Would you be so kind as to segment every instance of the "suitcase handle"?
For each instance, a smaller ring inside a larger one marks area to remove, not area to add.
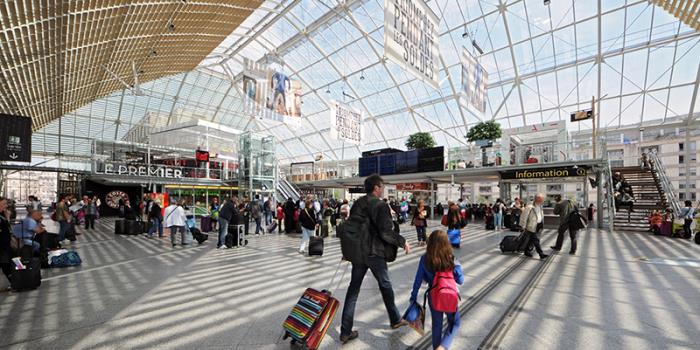
[[[329,289],[333,286],[333,281],[335,280],[340,269],[342,265],[345,260],[341,259],[332,278],[329,283],[328,288],[325,290],[330,292],[334,291]],[[342,276],[337,280],[335,289],[333,290],[338,290],[343,279],[348,269],[347,267],[346,267],[343,272]],[[346,266],[350,265],[349,261]]]

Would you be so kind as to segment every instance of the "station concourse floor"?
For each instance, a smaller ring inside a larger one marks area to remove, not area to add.
[[[248,247],[217,251],[214,233],[204,245],[172,248],[169,239],[148,239],[142,236],[114,236],[112,219],[97,220],[96,231],[84,232],[72,246],[84,260],[81,267],[43,270],[43,281],[39,290],[20,293],[0,292],[0,349],[290,349],[289,342],[282,340],[282,322],[305,288],[332,288],[341,305],[320,349],[392,349],[425,348],[425,339],[409,327],[391,330],[376,282],[368,272],[358,302],[354,324],[361,337],[343,346],[338,339],[343,300],[351,275],[345,262],[338,275],[348,269],[338,289],[329,285],[340,260],[339,241],[334,237],[327,238],[322,258],[299,255],[299,235],[278,235],[250,236]],[[503,236],[514,233],[486,231],[481,223],[464,228],[462,246],[456,253],[465,274],[461,307],[468,307],[451,349],[476,349],[481,346],[504,349],[700,349],[700,246],[691,241],[667,239],[643,233],[610,232],[592,229],[579,234],[579,254],[567,255],[568,237],[561,252],[544,261],[500,253],[497,246]],[[425,248],[415,246],[415,229],[403,224],[402,233],[413,244],[414,252],[405,256],[400,249],[398,260],[388,266],[400,312],[406,309],[419,257]],[[555,231],[545,230],[541,242],[547,253],[554,240]],[[430,329],[430,315],[426,315],[426,330]]]

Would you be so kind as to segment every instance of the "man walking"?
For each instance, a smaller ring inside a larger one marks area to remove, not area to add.
[[[540,241],[538,236],[541,232],[543,228],[543,222],[544,218],[543,211],[541,206],[544,201],[544,194],[538,193],[535,197],[534,203],[531,203],[526,206],[520,218],[520,224],[524,231],[526,239],[528,240],[528,244],[524,254],[525,256],[532,257],[532,253],[531,251],[534,246],[541,259],[546,259],[548,256],[541,250]]]
[[[250,209],[251,215],[254,220],[256,225],[256,230],[254,234],[259,235],[261,230],[264,235],[264,229],[261,229],[262,210],[261,208],[259,195],[256,195],[254,200],[250,203]]]
[[[573,255],[576,253],[577,245],[577,241],[576,237],[577,231],[573,229],[569,226],[569,217],[574,208],[575,204],[568,200],[562,200],[561,195],[555,195],[555,199],[557,203],[554,209],[554,214],[559,215],[559,223],[557,240],[556,241],[556,245],[549,247],[555,251],[560,251],[562,247],[564,238],[564,234],[568,229],[571,242],[571,246],[569,254]]]
[[[391,329],[396,329],[402,326],[401,316],[395,304],[393,289],[389,278],[387,262],[395,260],[397,247],[403,247],[407,255],[410,251],[410,246],[402,236],[394,231],[390,211],[388,205],[380,200],[384,187],[382,178],[376,174],[365,178],[364,187],[367,194],[356,201],[352,207],[350,215],[361,215],[369,218],[369,229],[370,245],[367,254],[366,263],[353,263],[351,281],[346,296],[342,316],[342,323],[340,335],[340,340],[345,343],[358,337],[358,331],[352,330],[354,319],[354,311],[364,276],[369,268],[377,281],[389,317]]]

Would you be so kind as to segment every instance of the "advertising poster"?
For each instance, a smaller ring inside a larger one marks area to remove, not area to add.
[[[331,101],[330,116],[331,120],[330,137],[337,140],[343,140],[355,144],[360,144],[362,136],[362,114],[359,110],[354,109],[349,106],[336,101]]]
[[[245,68],[243,72],[242,85],[244,96],[244,109],[246,113],[263,118],[286,122],[290,121],[297,120],[301,117],[301,97],[302,93],[300,81],[291,79],[283,72],[271,68],[265,65],[246,59],[244,61]]]
[[[438,33],[439,19],[424,0],[384,0],[384,40],[385,56],[390,60],[400,65],[420,79],[436,88],[439,88],[438,72],[439,56],[439,38]]]
[[[463,105],[467,107],[470,105],[481,113],[486,113],[487,94],[488,74],[482,65],[477,62],[477,61],[466,48],[463,48],[462,53],[462,95]]]
[[[2,123],[2,127],[0,127],[0,161],[31,162],[31,145],[32,123],[31,118],[13,115],[4,114],[0,113],[0,123]]]

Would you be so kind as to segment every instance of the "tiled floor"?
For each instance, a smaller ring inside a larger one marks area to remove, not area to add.
[[[180,349],[289,349],[289,343],[282,340],[281,323],[305,287],[331,288],[342,304],[349,280],[349,271],[338,288],[329,284],[339,263],[340,249],[337,238],[327,238],[324,257],[307,257],[297,253],[299,236],[251,236],[249,247],[215,251],[215,237],[202,246],[172,248],[168,239],[150,240],[140,236],[114,236],[112,220],[101,220],[96,231],[82,234],[73,246],[85,262],[78,268],[44,270],[41,289],[23,293],[0,293],[0,348],[37,349],[133,349],[137,348]],[[557,254],[546,262],[500,253],[496,245],[507,232],[484,231],[482,225],[472,225],[463,231],[463,246],[457,253],[467,277],[462,292],[463,322],[452,349],[470,349],[485,345],[506,349],[700,349],[700,289],[699,246],[689,241],[673,240],[636,233],[612,233],[594,230],[580,234],[579,255]],[[405,327],[392,332],[374,279],[368,273],[358,303],[355,323],[361,338],[343,347],[338,340],[340,311],[323,342],[322,349],[401,349],[425,344],[416,332]],[[421,247],[408,255],[401,254],[389,267],[398,307],[406,308]],[[543,247],[552,245],[552,231],[544,232]],[[413,227],[404,226],[404,235],[415,242]],[[342,264],[339,275],[349,267]]]

